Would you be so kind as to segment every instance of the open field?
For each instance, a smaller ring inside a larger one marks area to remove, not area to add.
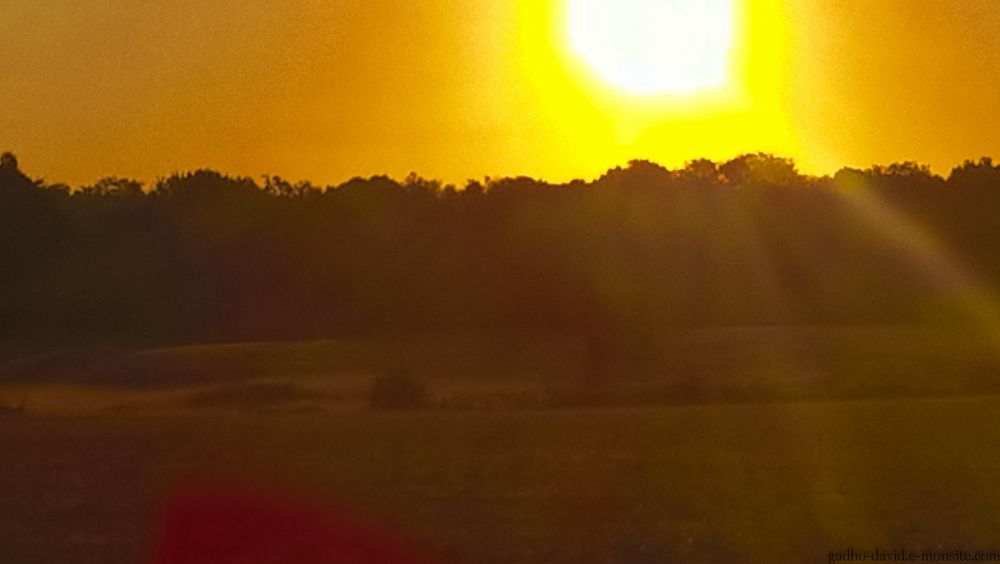
[[[158,348],[109,349],[71,348],[48,350],[0,349],[0,404],[23,404],[37,414],[77,415],[111,412],[122,414],[198,412],[334,412],[367,410],[373,379],[389,371],[405,371],[427,388],[426,408],[437,410],[484,410],[566,407],[583,403],[609,406],[761,402],[845,399],[1000,395],[1000,340],[991,328],[896,326],[832,326],[828,327],[756,327],[689,330],[604,345],[598,359],[586,339],[561,336],[441,337],[215,344]]]
[[[629,352],[634,362],[607,362],[608,380],[587,379],[587,345],[570,339],[321,341],[297,343],[258,343],[112,351],[5,351],[0,369],[0,400],[9,408],[0,417],[0,561],[11,564],[50,562],[132,563],[148,561],[156,544],[157,516],[177,485],[205,480],[286,489],[335,507],[352,507],[396,525],[452,563],[827,562],[829,551],[843,549],[999,549],[995,523],[1000,522],[1000,354],[989,334],[909,327],[831,328],[749,328],[683,332]],[[407,367],[428,389],[423,409],[396,413],[372,411],[367,395],[377,374]],[[582,406],[573,391],[593,384],[602,393],[599,409]]]
[[[455,562],[535,563],[568,562],[826,562],[827,551],[844,547],[995,548],[1000,508],[1000,399],[971,399],[860,401],[790,404],[691,406],[627,409],[381,414],[352,413],[269,416],[10,417],[0,425],[1,475],[0,528],[5,563],[47,562],[144,562],[152,544],[157,508],[173,483],[203,476],[265,480],[387,516]]]

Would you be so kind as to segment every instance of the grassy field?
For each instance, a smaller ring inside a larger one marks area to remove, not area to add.
[[[636,351],[636,363],[609,364],[599,408],[584,408],[572,393],[588,370],[586,345],[570,339],[321,341],[302,343],[255,343],[132,350],[0,351],[0,515],[0,561],[11,564],[48,562],[125,563],[150,561],[162,505],[176,485],[198,478],[276,485],[334,506],[346,505],[395,523],[452,563],[499,563],[827,562],[831,549],[1000,549],[1000,349],[988,333],[908,327],[723,329],[677,333]],[[378,373],[408,368],[429,390],[421,410],[400,413],[373,411],[366,397]]]
[[[194,477],[256,477],[391,518],[454,562],[511,563],[596,562],[826,562],[828,550],[844,548],[996,548],[1000,506],[1000,399],[980,398],[578,410],[381,414],[351,413],[271,416],[11,417],[1,423],[0,515],[3,561],[13,564],[45,562],[139,562],[147,559],[159,505],[172,483]]]
[[[25,404],[32,412],[44,414],[169,413],[210,410],[236,412],[365,411],[374,378],[391,370],[405,370],[427,387],[427,408],[446,410],[484,410],[564,407],[580,404],[580,392],[595,392],[584,401],[608,406],[771,402],[871,398],[1000,396],[1000,340],[992,330],[964,327],[858,326],[852,327],[760,327],[687,330],[619,344],[613,352],[595,362],[585,339],[534,335],[478,338],[446,336],[420,338],[217,344],[137,349],[70,348],[50,350],[0,348],[0,404]]]

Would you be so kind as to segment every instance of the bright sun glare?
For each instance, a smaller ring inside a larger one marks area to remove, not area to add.
[[[688,94],[722,87],[726,83],[730,52],[733,42],[733,17],[732,0],[569,0],[569,33],[573,48],[606,82],[620,89],[639,95],[671,94]]]

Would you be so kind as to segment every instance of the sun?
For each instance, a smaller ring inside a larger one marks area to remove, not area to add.
[[[617,88],[638,95],[675,94],[685,95],[721,88],[726,84],[733,41],[733,0],[568,0],[569,38],[573,49],[604,81]]]

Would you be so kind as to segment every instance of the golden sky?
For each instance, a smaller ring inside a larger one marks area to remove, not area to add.
[[[796,158],[806,172],[829,173],[840,167],[914,159],[944,173],[964,158],[1000,154],[1000,1],[985,0],[733,0],[732,49],[724,88],[685,94],[638,95],[609,85],[571,46],[569,0],[173,0],[165,3],[142,0],[5,0],[0,3],[0,150],[14,150],[28,174],[78,185],[112,174],[150,180],[177,170],[207,167],[243,175],[273,174],[334,184],[355,176],[385,173],[401,178],[411,171],[457,183],[475,177],[525,174],[552,180],[593,177],[632,158],[648,158],[673,167],[698,157],[725,159],[741,152],[762,150]]]

